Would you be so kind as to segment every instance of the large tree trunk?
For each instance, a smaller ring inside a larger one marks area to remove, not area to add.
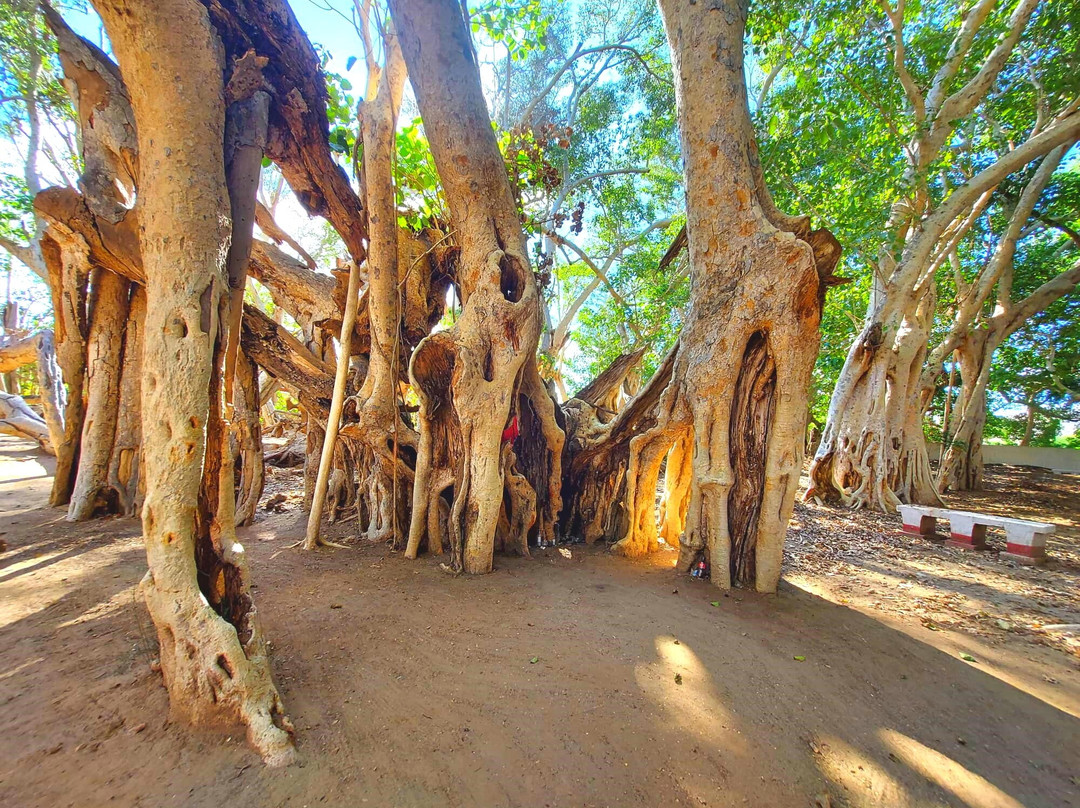
[[[993,353],[1002,341],[995,328],[973,330],[957,347],[961,380],[961,388],[955,425],[948,440],[938,473],[937,488],[938,492],[974,490],[981,489],[984,469],[982,455],[983,435],[987,413],[987,390]]]
[[[125,333],[129,312],[130,282],[107,270],[99,269],[94,272],[91,284],[90,329],[87,347],[87,401],[78,470],[67,517],[70,522],[90,519],[97,512],[111,511],[107,494],[109,470],[117,426]]]
[[[691,272],[690,312],[675,351],[634,402],[616,417],[586,453],[600,462],[595,471],[577,475],[577,511],[591,514],[585,522],[620,526],[617,551],[638,556],[658,547],[656,492],[660,467],[670,453],[672,506],[664,513],[664,535],[680,534],[679,570],[686,571],[704,555],[714,583],[724,588],[737,583],[775,592],[779,578],[783,543],[800,474],[810,375],[817,351],[819,321],[825,290],[840,254],[839,246],[827,231],[810,231],[807,219],[789,217],[777,211],[764,185],[749,115],[743,69],[743,41],[748,0],[729,3],[724,14],[690,0],[660,0],[673,60],[687,195],[687,224]],[[617,482],[601,493],[591,481],[602,469],[606,480],[617,481],[625,468],[625,520],[610,517],[620,494]],[[693,446],[688,493],[679,489],[687,447]]]
[[[502,449],[504,431],[536,496],[544,532],[551,530],[557,510],[562,434],[554,420],[554,406],[535,369],[535,356],[540,330],[539,297],[517,208],[489,118],[463,7],[453,0],[401,0],[390,5],[461,251],[457,279],[462,312],[453,327],[425,338],[413,354],[410,371],[419,399],[419,444],[407,556],[415,555],[424,536],[447,535],[451,550],[451,568],[479,574],[491,570],[496,528],[503,506],[506,463]],[[522,463],[524,444],[536,443],[536,463]],[[440,524],[444,491],[452,501],[445,531]],[[510,496],[524,508],[524,498]],[[522,524],[511,514],[507,523]]]
[[[922,390],[920,378],[925,360],[936,298],[932,286],[917,303],[902,311],[886,304],[868,323],[848,354],[830,402],[830,408],[822,438],[810,468],[811,485],[805,497],[841,502],[854,508],[867,507],[887,512],[894,511],[900,502],[930,504],[939,502],[934,486],[922,424]]]
[[[143,411],[154,415],[144,421],[143,450],[146,478],[146,498],[142,515],[149,570],[141,587],[159,635],[161,665],[174,713],[199,724],[238,720],[247,724],[249,740],[269,764],[289,762],[294,756],[288,722],[274,686],[247,579],[246,559],[234,532],[232,478],[231,467],[221,410],[221,366],[229,305],[224,262],[229,236],[224,170],[224,94],[221,49],[204,8],[193,0],[138,4],[101,0],[95,3],[119,61],[138,124],[142,263],[146,278],[147,309],[143,362]]]

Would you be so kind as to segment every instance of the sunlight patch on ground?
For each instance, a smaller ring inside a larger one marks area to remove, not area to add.
[[[905,805],[913,802],[904,786],[878,763],[859,750],[834,735],[819,735],[809,743],[820,771],[831,782],[842,787],[847,793],[853,806],[876,806]]]
[[[886,747],[898,758],[909,767],[954,796],[964,804],[973,808],[1024,808],[1021,803],[979,775],[975,774],[947,756],[901,733],[883,728],[878,733]]]
[[[44,661],[45,657],[38,657],[31,660],[27,660],[0,674],[0,681],[5,680],[32,666],[40,663]]]
[[[667,721],[677,726],[698,745],[712,747],[724,755],[745,759],[749,757],[747,742],[738,727],[739,722],[718,696],[710,674],[693,650],[669,634],[655,637],[658,660],[652,663],[639,663],[635,668],[635,678],[642,691],[664,710]],[[690,798],[707,802],[706,795],[711,799],[715,795],[716,783],[693,772],[680,772],[674,777]]]

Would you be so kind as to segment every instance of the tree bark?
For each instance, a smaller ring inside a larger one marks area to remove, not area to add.
[[[476,574],[490,571],[505,482],[501,443],[505,432],[535,492],[544,532],[551,530],[558,510],[562,433],[555,422],[554,406],[534,367],[541,320],[539,296],[513,194],[490,121],[466,21],[461,6],[453,0],[402,0],[389,4],[448,205],[455,238],[461,249],[456,282],[463,312],[452,327],[423,339],[413,354],[409,372],[421,403],[418,418],[420,435],[407,556],[415,555],[425,534],[446,535],[451,546],[451,568]],[[452,502],[445,531],[441,527],[440,499],[449,488]],[[521,463],[523,446],[535,441],[537,463]],[[524,423],[523,400],[530,404],[530,423]]]
[[[86,303],[87,285],[90,268],[87,245],[78,235],[71,235],[58,241],[47,232],[40,243],[47,270],[53,306],[56,341],[56,357],[67,389],[63,420],[64,428],[63,441],[57,449],[57,461],[49,503],[55,507],[68,505],[75,483],[79,462],[85,403],[86,347],[89,328]]]
[[[67,516],[68,521],[84,521],[97,513],[109,511],[108,477],[117,425],[125,328],[128,322],[130,285],[127,280],[103,268],[94,271],[91,283],[89,338],[87,344],[87,400],[78,469]]]
[[[236,360],[236,386],[239,394],[234,398],[234,415],[232,423],[236,449],[237,482],[236,492],[235,523],[237,527],[253,524],[265,482],[264,456],[260,418],[260,409],[257,364],[242,350]]]
[[[1019,445],[1024,446],[1029,446],[1033,436],[1035,417],[1035,410],[1033,401],[1029,399],[1026,405],[1025,430],[1024,435]]]
[[[108,496],[110,500],[110,511],[128,516],[137,516],[142,505],[144,493],[144,478],[142,472],[142,409],[141,405],[142,359],[146,313],[146,293],[142,287],[133,285],[124,337],[123,358],[119,394],[118,414],[108,474]]]
[[[401,273],[411,271],[409,252],[400,250],[399,238],[393,169],[396,146],[395,131],[406,74],[404,61],[396,34],[391,29],[384,37],[385,62],[375,97],[365,101],[362,114],[363,174],[369,232],[367,307],[370,326],[370,353],[367,371],[358,395],[356,417],[343,431],[359,454],[357,496],[363,500],[359,511],[367,517],[366,532],[368,541],[391,539],[397,547],[406,521],[418,440],[412,427],[401,418],[398,402],[398,393],[405,352],[401,330]]]
[[[852,345],[830,401],[829,413],[820,443],[810,469],[811,483],[805,498],[818,498],[856,508],[868,507],[885,512],[895,511],[900,502],[929,504],[941,503],[934,489],[928,451],[922,429],[922,390],[920,378],[926,357],[936,298],[933,287],[927,288],[921,299],[902,309],[892,308],[864,329],[861,338]]]
[[[228,285],[224,264],[229,234],[224,171],[224,97],[222,52],[204,8],[193,0],[177,0],[135,5],[111,0],[95,2],[120,64],[138,125],[142,261],[146,279],[147,308],[143,363],[143,411],[155,414],[143,424],[146,492],[142,521],[149,569],[141,587],[159,635],[161,665],[174,713],[198,724],[240,720],[247,725],[249,740],[269,764],[289,763],[294,757],[289,724],[270,676],[265,647],[247,580],[247,561],[234,533],[232,475],[219,472],[231,468],[221,411],[221,362],[228,314]]]
[[[727,3],[721,11],[687,0],[660,0],[673,61],[687,196],[687,225],[691,282],[690,311],[675,349],[651,382],[609,425],[589,453],[615,481],[624,467],[626,518],[613,518],[612,502],[620,500],[617,483],[601,493],[583,473],[580,459],[571,469],[569,485],[582,523],[620,526],[616,551],[637,557],[658,548],[656,492],[661,464],[676,446],[684,455],[670,457],[674,502],[664,516],[665,535],[680,534],[679,570],[686,571],[704,555],[716,586],[747,585],[774,592],[779,579],[783,542],[793,505],[802,457],[809,381],[818,346],[821,306],[841,249],[827,231],[810,231],[808,219],[785,216],[776,209],[763,182],[749,114],[743,65],[743,42],[748,2]],[[679,470],[688,444],[693,450],[685,523],[680,519]]]
[[[958,346],[957,351],[961,382],[961,391],[957,407],[957,418],[952,434],[949,438],[938,472],[937,485],[939,492],[981,489],[983,476],[982,447],[987,408],[987,387],[989,380],[991,357],[1000,343],[1000,337],[993,329],[980,329],[972,332]]]

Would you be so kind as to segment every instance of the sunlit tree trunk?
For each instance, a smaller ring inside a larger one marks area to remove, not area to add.
[[[427,336],[413,354],[410,373],[420,400],[418,457],[407,555],[415,555],[424,536],[446,535],[451,549],[451,568],[479,574],[491,570],[496,529],[503,506],[506,469],[516,464],[535,493],[540,536],[553,540],[554,517],[558,511],[562,433],[555,421],[553,402],[540,379],[535,358],[540,330],[539,296],[517,208],[487,110],[468,27],[461,6],[453,0],[399,0],[390,6],[448,205],[456,242],[461,250],[456,280],[463,311],[451,328]],[[528,501],[507,488],[512,511],[528,509]],[[447,491],[451,502],[444,530],[441,501]],[[504,435],[512,444],[516,461],[503,454]],[[522,524],[513,512],[507,522]]]
[[[657,549],[660,532],[654,508],[659,472],[667,456],[669,505],[664,514],[663,536],[680,541],[679,569],[684,571],[704,557],[713,582],[722,588],[737,584],[775,592],[779,579],[783,543],[799,477],[811,369],[817,355],[821,306],[841,251],[827,231],[810,231],[808,220],[780,213],[764,184],[749,114],[742,57],[748,1],[730,3],[724,13],[690,0],[660,0],[672,55],[686,185],[691,298],[689,313],[675,349],[642,392],[607,426],[573,436],[568,483],[573,512],[587,530],[616,531],[616,550],[635,557]],[[689,482],[683,467],[690,452]],[[614,515],[625,506],[626,519]]]
[[[224,97],[222,51],[204,8],[193,0],[138,4],[101,0],[95,3],[119,62],[137,122],[140,165],[139,195],[142,263],[146,279],[147,310],[143,356],[143,412],[154,415],[145,419],[142,437],[147,489],[142,518],[149,569],[141,587],[158,632],[161,666],[174,713],[198,724],[243,721],[250,741],[269,763],[286,763],[294,757],[289,726],[272,679],[248,581],[246,559],[234,533],[232,466],[222,415],[221,372],[230,293],[224,265],[230,234],[224,171]]]

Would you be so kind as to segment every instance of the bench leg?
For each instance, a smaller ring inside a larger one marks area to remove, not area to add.
[[[986,526],[974,522],[970,519],[962,519],[958,518],[950,520],[950,538],[946,543],[951,546],[966,550],[980,550],[985,549],[985,540]]]
[[[921,515],[917,524],[912,525],[905,523],[902,528],[905,533],[927,537],[934,537],[936,533],[936,518],[928,515]]]
[[[1002,553],[1002,557],[1023,565],[1037,565],[1046,563],[1045,545],[1047,534],[1035,533],[1031,538],[1031,543],[1021,543],[1011,538],[1007,538],[1007,545],[1006,552]]]

